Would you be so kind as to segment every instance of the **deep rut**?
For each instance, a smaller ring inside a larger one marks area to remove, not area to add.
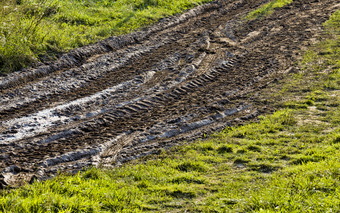
[[[256,98],[257,92],[290,71],[302,48],[314,42],[322,31],[322,24],[338,8],[333,0],[296,0],[291,4],[275,11],[270,17],[252,21],[241,19],[245,14],[266,1],[260,0],[222,0],[197,7],[179,16],[166,19],[155,25],[138,32],[123,36],[111,38],[93,45],[73,50],[55,62],[7,76],[0,84],[0,155],[1,185],[13,185],[36,178],[44,178],[62,171],[77,171],[87,166],[96,165],[110,166],[153,153],[157,153],[160,149],[178,144],[182,140],[192,140],[203,134],[251,119],[266,111],[265,103]]]

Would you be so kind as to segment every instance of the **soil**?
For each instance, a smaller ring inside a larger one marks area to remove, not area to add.
[[[251,21],[242,18],[249,12],[267,1],[262,0],[222,0],[196,7],[181,15],[165,19],[150,27],[124,36],[113,37],[92,45],[76,49],[66,54],[56,61],[9,75],[1,80],[0,87],[0,187],[16,186],[39,179],[44,179],[54,175],[61,171],[76,172],[89,166],[115,166],[142,156],[151,154],[186,141],[192,141],[205,134],[254,119],[259,115],[274,110],[259,92],[294,70],[295,62],[300,58],[303,49],[319,40],[322,32],[322,25],[339,6],[334,0],[296,0],[291,4],[277,10],[269,17]]]

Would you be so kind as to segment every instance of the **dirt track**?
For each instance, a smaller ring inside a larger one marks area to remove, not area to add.
[[[47,177],[60,171],[76,171],[89,165],[106,165],[119,164],[135,158],[157,152],[162,148],[172,146],[183,140],[191,140],[203,134],[251,119],[268,110],[265,100],[258,95],[259,91],[277,79],[294,70],[293,66],[302,49],[317,41],[322,30],[322,24],[340,6],[333,0],[297,0],[292,4],[277,10],[269,18],[253,21],[245,21],[240,18],[266,1],[260,0],[224,0],[197,7],[180,16],[170,18],[142,31],[119,37],[110,38],[99,43],[71,51],[55,62],[8,76],[0,82],[0,172],[0,185],[14,185],[22,180],[30,181],[35,177]]]

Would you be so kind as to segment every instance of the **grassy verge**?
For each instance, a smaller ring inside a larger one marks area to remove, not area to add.
[[[324,25],[330,37],[306,52],[300,64],[301,72],[290,77],[282,82],[283,86],[278,95],[272,92],[271,98],[276,101],[281,98],[278,111],[271,115],[261,117],[259,122],[228,129],[213,135],[207,139],[182,147],[178,147],[155,156],[133,162],[120,168],[110,170],[90,169],[83,173],[73,176],[62,175],[52,180],[25,186],[19,189],[3,191],[0,200],[0,211],[5,212],[121,212],[158,211],[169,212],[173,211],[208,212],[325,212],[340,212],[340,102],[340,33],[340,11],[337,11]]]
[[[249,13],[245,18],[249,20],[253,20],[259,18],[269,15],[273,12],[275,8],[283,7],[283,6],[288,4],[294,1],[292,0],[274,0],[270,2],[260,7],[260,8]]]
[[[181,12],[196,5],[210,1],[210,0],[120,0],[113,1],[109,0],[9,0],[0,2],[0,74],[3,74],[18,70],[40,60],[47,60],[52,59],[59,54],[68,50],[95,42],[113,35],[117,35],[127,33],[139,28],[155,22],[161,18]]]

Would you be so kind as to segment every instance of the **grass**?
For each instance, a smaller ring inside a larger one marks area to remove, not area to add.
[[[255,19],[264,17],[269,15],[273,13],[275,8],[279,8],[284,6],[294,1],[292,0],[273,0],[257,9],[249,13],[245,18],[245,19],[249,20],[253,20]]]
[[[176,14],[194,6],[200,4],[210,1],[210,0],[120,0],[113,1],[111,0],[8,0],[0,2],[0,74],[4,74],[12,72],[40,61],[52,60],[62,53],[74,48],[86,45],[108,37],[127,33],[155,22],[164,17]]]
[[[258,122],[226,129],[207,138],[185,146],[173,148],[160,154],[137,160],[118,168],[108,170],[92,168],[76,175],[61,175],[53,179],[11,190],[4,190],[0,199],[0,212],[139,212],[143,211],[166,212],[300,212],[340,212],[340,101],[340,47],[339,28],[340,13],[338,10],[324,25],[329,37],[305,53],[299,64],[301,72],[288,77],[278,86],[269,88],[270,99],[278,103],[276,112],[270,115],[260,117]]]

